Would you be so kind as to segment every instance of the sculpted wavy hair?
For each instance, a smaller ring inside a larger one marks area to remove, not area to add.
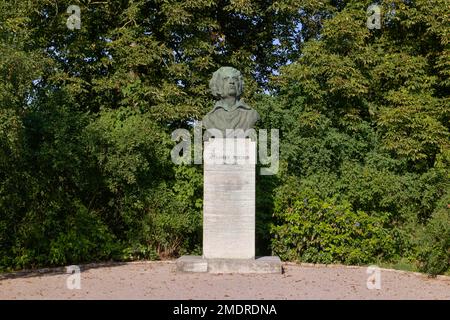
[[[218,99],[222,98],[224,96],[223,91],[223,76],[227,73],[231,73],[234,77],[236,74],[238,78],[237,91],[237,97],[239,98],[243,91],[243,77],[239,70],[232,67],[222,67],[213,73],[212,77],[209,83],[210,89],[213,96]]]

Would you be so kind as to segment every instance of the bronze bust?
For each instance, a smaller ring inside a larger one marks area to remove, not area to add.
[[[230,67],[222,67],[214,72],[209,84],[211,92],[217,100],[214,107],[202,120],[203,126],[207,129],[216,129],[225,134],[227,129],[240,129],[247,130],[253,128],[255,124],[260,118],[256,110],[249,107],[240,97],[243,91],[243,78],[241,74],[237,69]]]

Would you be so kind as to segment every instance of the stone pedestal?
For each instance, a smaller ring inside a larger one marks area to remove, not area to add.
[[[178,271],[197,272],[228,273],[281,273],[281,260],[277,257],[262,257],[255,260],[255,176],[256,154],[256,142],[242,138],[230,138],[220,139],[216,138],[204,143],[204,195],[203,218],[203,257],[185,256],[177,260],[177,267]]]
[[[207,259],[255,259],[255,179],[256,143],[248,139],[229,139],[215,139],[210,142],[205,142],[204,149],[204,195],[203,218],[203,257]]]

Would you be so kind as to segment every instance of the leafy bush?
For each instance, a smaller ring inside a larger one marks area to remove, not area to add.
[[[63,231],[58,234],[56,238],[50,242],[50,248],[48,257],[48,261],[53,265],[60,265],[70,263],[86,263],[95,260],[105,261],[114,257],[119,258],[120,247],[114,236],[108,228],[94,212],[90,211],[79,203],[77,211],[72,214],[67,215]]]
[[[431,218],[421,232],[417,244],[419,249],[418,256],[420,270],[433,275],[450,272],[450,194],[447,194],[440,202],[437,210],[433,214]]]
[[[271,231],[273,235],[272,246],[274,253],[279,255],[284,260],[298,260],[303,262],[324,263],[334,263],[339,262],[349,264],[358,264],[374,262],[378,258],[387,258],[394,253],[394,241],[386,225],[389,220],[388,213],[379,213],[370,215],[360,210],[354,211],[348,201],[335,198],[328,198],[322,199],[305,190],[299,193],[287,203],[279,198],[275,203],[275,216],[278,224],[272,226]]]
[[[199,247],[201,240],[202,221],[201,217],[202,199],[202,189],[203,183],[201,171],[197,168],[188,166],[175,167],[175,175],[176,179],[173,184],[163,182],[157,187],[152,190],[146,197],[145,211],[140,219],[134,219],[140,223],[136,228],[130,229],[127,238],[139,243],[143,243],[153,247],[159,258],[166,258],[188,253],[202,253]]]

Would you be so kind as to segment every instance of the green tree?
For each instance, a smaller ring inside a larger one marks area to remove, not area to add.
[[[380,210],[389,212],[391,228],[398,238],[396,254],[398,259],[405,257],[416,262],[421,248],[414,240],[431,217],[445,223],[446,219],[435,218],[437,205],[449,187],[449,156],[448,37],[449,29],[444,17],[448,16],[449,10],[444,1],[379,1],[382,14],[381,29],[370,30],[366,25],[368,1],[349,1],[342,10],[326,21],[318,39],[312,39],[304,44],[302,56],[291,64],[281,68],[281,75],[273,79],[273,87],[279,98],[278,103],[274,103],[278,122],[284,125],[282,152],[287,168],[284,174],[301,178],[298,188],[312,191],[322,202],[335,195],[343,205],[349,199],[354,211],[363,210],[374,217]],[[443,240],[437,251],[445,257],[447,241]],[[434,259],[438,256],[436,252],[428,255]],[[431,226],[425,230],[437,230]]]

